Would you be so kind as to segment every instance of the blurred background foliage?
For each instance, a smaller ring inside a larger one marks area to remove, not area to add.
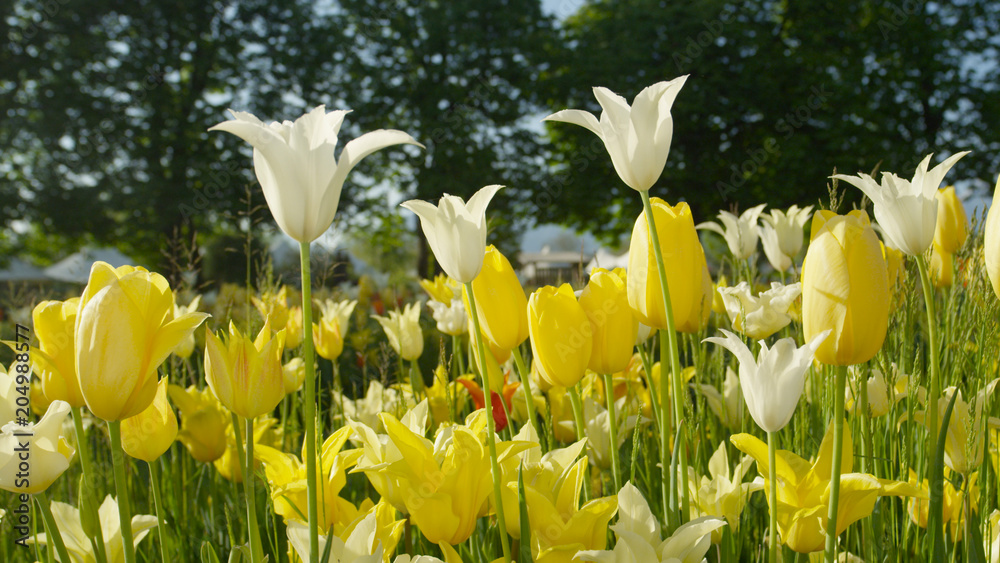
[[[249,111],[266,120],[294,118],[317,104],[352,109],[342,134],[346,140],[375,128],[402,128],[428,147],[380,151],[365,161],[345,185],[336,227],[354,238],[344,245],[387,267],[408,263],[427,273],[433,259],[396,203],[413,197],[434,200],[445,192],[467,197],[487,183],[510,186],[491,206],[491,239],[511,255],[525,229],[536,223],[560,223],[613,242],[632,227],[639,200],[619,181],[599,140],[581,127],[540,124],[542,116],[567,107],[600,111],[590,87],[607,86],[630,100],[647,84],[691,74],[674,107],[675,133],[667,168],[653,193],[670,201],[688,200],[699,222],[724,209],[813,203],[826,196],[827,175],[884,169],[909,177],[919,160],[931,151],[973,150],[957,170],[972,191],[987,192],[998,169],[1000,4],[986,0],[874,2],[864,1],[671,2],[648,0],[331,0],[327,1],[81,0],[14,0],[0,3],[0,184],[3,256],[23,255],[45,264],[85,244],[112,245],[153,267],[169,267],[164,250],[180,241],[198,246],[216,280],[245,279],[246,240],[259,248],[275,228],[254,180],[248,146],[231,135],[210,134],[205,129],[227,118],[226,108]]]

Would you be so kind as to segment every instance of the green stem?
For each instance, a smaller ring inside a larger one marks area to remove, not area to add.
[[[578,388],[581,385],[578,383],[566,389],[569,395],[575,423],[577,440],[584,440],[586,437],[586,430],[581,397]],[[584,502],[590,501],[590,494],[589,467],[584,467],[584,487],[583,492]]]
[[[310,548],[309,563],[318,563],[319,559],[317,486],[316,405],[315,360],[312,325],[311,280],[309,242],[300,242],[301,283],[302,291],[304,337],[303,342],[303,360],[305,364],[304,399],[304,415],[306,427],[304,442],[306,444],[305,461],[307,473],[307,511],[310,539]]]
[[[246,443],[245,462],[243,468],[243,481],[248,513],[248,523],[252,562],[257,563],[263,561],[263,555],[262,542],[260,537],[256,509],[254,462],[254,436],[253,419],[249,418],[245,420],[246,430]]]
[[[935,460],[938,456],[937,446],[938,428],[938,405],[941,392],[941,385],[939,373],[934,294],[934,289],[930,279],[928,266],[924,254],[916,257],[926,307],[929,357],[928,362],[928,369],[930,376],[930,383],[926,406],[927,418],[929,431],[928,435],[930,459]],[[943,518],[943,496],[931,497],[929,504],[927,522],[928,526],[927,530],[933,537],[941,526]],[[943,477],[940,482],[932,475],[929,484],[930,490],[942,490],[943,484]]]
[[[61,535],[61,531],[57,527],[56,522],[52,515],[48,502],[43,491],[33,495],[33,498],[42,515],[45,525],[49,532],[48,539],[51,543],[60,560],[69,562],[74,560],[70,558]]]
[[[531,375],[525,363],[518,347],[514,347],[512,351],[515,363],[525,396],[527,417],[528,423],[537,431],[536,413],[533,398],[533,391],[531,385]]]
[[[426,397],[423,381],[423,378],[416,359],[410,361],[410,374],[411,386],[415,400],[420,396]]]
[[[777,513],[778,509],[777,500],[777,479],[776,462],[777,440],[776,432],[767,432],[769,471],[769,489],[768,493],[769,515],[769,563],[777,563],[778,552],[777,529]]]
[[[168,556],[167,533],[163,514],[165,510],[162,497],[158,461],[154,460],[153,462],[147,462],[149,470],[158,525],[157,530],[160,547],[160,551],[161,561],[167,562],[171,560]]]
[[[603,374],[609,421],[610,446],[609,453],[611,460],[612,472],[616,493],[621,490],[621,480],[618,451],[617,436],[617,430],[615,404],[614,396],[613,379],[611,374]]]
[[[464,358],[465,351],[461,339],[461,335],[452,335],[452,353],[455,366],[455,377],[461,376],[465,373]]]
[[[511,556],[509,542],[506,531],[505,519],[502,499],[501,476],[496,447],[495,430],[495,422],[493,417],[491,396],[492,390],[489,379],[489,374],[485,359],[486,350],[483,341],[472,283],[468,281],[465,285],[469,301],[469,308],[473,321],[474,335],[478,352],[479,367],[483,383],[483,388],[486,395],[485,404],[487,419],[487,441],[491,462],[491,469],[494,491],[494,498],[504,562],[511,563]]]
[[[96,483],[97,475],[93,471],[88,444],[83,426],[82,407],[71,407],[78,447],[78,452],[81,463],[81,468],[84,479],[84,486],[91,488],[93,484],[92,480]],[[95,528],[96,537],[90,539],[99,563],[106,563],[106,557],[103,552],[104,542],[102,529],[98,524]],[[91,521],[99,523],[100,519],[96,504],[88,503],[91,513]]]
[[[108,421],[108,425],[111,444],[118,507],[123,548],[123,558],[125,563],[136,563],[131,521],[132,519],[129,493],[126,478],[124,451],[122,447],[120,425],[120,421]]]
[[[673,418],[675,427],[680,427],[682,417],[681,400],[681,373],[676,330],[665,267],[653,211],[648,191],[640,191],[643,206],[658,272],[665,314],[666,328],[666,346],[661,346],[661,390],[661,430],[668,429],[666,406],[669,394],[665,379],[667,375],[663,359],[664,353],[668,353],[670,360],[670,376],[673,382],[674,393]],[[661,437],[661,456],[664,507],[668,513],[665,521],[675,525],[668,524],[668,531],[672,532],[684,519],[684,510],[683,505],[687,504],[687,474],[686,441],[681,440],[679,444],[680,454],[680,475],[670,475],[670,437],[668,432],[664,431]],[[671,504],[672,490],[679,494],[682,506],[677,506],[676,498]]]
[[[844,401],[846,382],[847,366],[836,366],[836,378],[834,392],[834,404],[832,414],[834,418],[833,439],[833,447],[831,469],[830,496],[827,526],[826,549],[826,559],[828,563],[836,562],[837,538],[837,516],[840,488],[844,418]]]

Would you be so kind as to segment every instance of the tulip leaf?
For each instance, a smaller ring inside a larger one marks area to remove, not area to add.
[[[206,541],[203,541],[200,549],[200,559],[202,563],[221,563],[215,551],[210,542]]]
[[[945,561],[945,549],[943,523],[943,475],[945,448],[947,440],[947,433],[950,420],[958,393],[953,393],[942,419],[932,462],[929,482],[930,492],[930,505],[927,523],[927,528],[930,533],[931,548],[929,552],[933,554],[933,561]]]
[[[528,515],[525,491],[523,479],[523,465],[518,467],[518,489],[520,533],[520,548],[518,558],[522,563],[531,563],[532,559],[531,552],[531,545],[530,524]]]
[[[320,561],[329,561],[331,558],[332,547],[333,543],[332,539],[334,535],[333,528],[331,527],[326,537],[326,541],[322,556],[321,555]]]

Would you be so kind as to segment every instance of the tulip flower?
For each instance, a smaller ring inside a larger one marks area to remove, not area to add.
[[[95,416],[108,421],[116,421],[134,416],[147,408],[154,398],[157,386],[156,369],[169,355],[208,315],[201,313],[191,313],[177,318],[173,316],[173,296],[167,281],[161,275],[129,266],[114,268],[103,262],[94,262],[88,284],[82,295],[75,329],[76,359],[82,394],[90,410]]]
[[[983,239],[985,268],[996,296],[1000,297],[1000,204],[1000,182],[1000,175],[998,178],[993,199],[986,216]]]
[[[552,385],[571,387],[582,378],[588,366],[593,346],[590,322],[568,283],[558,287],[546,286],[533,293],[528,302],[529,331],[532,351],[541,377]]]
[[[934,287],[940,289],[949,287],[953,284],[954,256],[936,243],[932,243],[932,251],[930,260],[928,265],[930,278]]]
[[[1000,379],[993,379],[977,395],[973,401],[974,409],[962,398],[961,390],[954,387],[946,388],[937,402],[938,422],[943,417],[953,395],[957,393],[947,432],[944,456],[945,465],[954,471],[966,476],[980,466],[984,455],[982,435],[987,426],[993,429],[1000,429],[1000,419],[988,416],[985,410],[987,400],[994,390]],[[918,411],[913,414],[914,420],[930,428],[930,417],[926,411]],[[939,427],[933,430],[935,435],[941,431]],[[935,408],[935,405],[928,405],[928,409]]]
[[[696,233],[690,209],[685,201],[671,207],[659,198],[650,198],[663,257],[676,330],[689,333],[698,331],[707,321],[712,301],[711,284],[703,249]],[[667,322],[655,258],[645,211],[637,219],[632,234],[627,273],[627,292],[629,303],[640,322],[654,328],[667,329]]]
[[[481,274],[471,283],[475,294],[482,297],[476,299],[476,306],[483,334],[489,342],[504,350],[513,350],[528,338],[529,334],[527,311],[527,297],[508,259],[493,245],[486,247]],[[463,292],[467,311],[469,306],[467,293]]]
[[[454,297],[448,305],[435,300],[428,302],[428,306],[432,311],[432,315],[436,323],[437,329],[444,334],[456,336],[466,333],[468,325],[468,320],[464,303],[460,297]]]
[[[813,356],[830,331],[823,331],[804,346],[798,349],[793,338],[780,339],[770,350],[764,342],[760,342],[761,349],[756,360],[741,339],[731,332],[720,330],[726,338],[712,337],[704,340],[723,346],[735,355],[739,361],[739,377],[747,407],[752,418],[765,432],[776,432],[785,426],[791,418],[803,390],[806,372],[811,364]]]
[[[968,236],[968,219],[962,201],[957,197],[954,187],[950,186],[938,190],[935,194],[938,205],[937,219],[934,237],[934,242],[948,253],[955,254],[963,245]]]
[[[725,521],[711,516],[695,519],[682,525],[668,538],[661,541],[660,526],[639,489],[628,482],[617,495],[619,522],[610,528],[615,532],[617,543],[612,551],[582,551],[576,555],[578,560],[605,563],[692,563],[703,560],[711,545],[711,533],[725,525]]]
[[[432,280],[422,279],[418,281],[420,285],[433,300],[446,305],[449,305],[453,299],[461,294],[461,284],[455,280],[444,274],[439,274]],[[487,249],[492,247],[491,244]]]
[[[788,325],[792,320],[788,313],[790,307],[801,292],[801,283],[785,285],[775,282],[771,282],[771,288],[754,297],[751,292],[751,286],[746,282],[742,282],[735,287],[719,289],[734,330],[738,331],[754,339],[763,340]]]
[[[793,259],[781,251],[779,238],[776,230],[768,222],[760,225],[759,233],[762,246],[766,257],[773,269],[783,275],[793,264]]]
[[[668,81],[659,82],[643,89],[635,98],[631,107],[624,98],[602,87],[592,89],[603,110],[599,120],[591,113],[580,110],[563,110],[546,117],[544,121],[557,121],[575,124],[587,128],[603,141],[618,175],[629,187],[640,192],[646,192],[652,187],[661,175],[668,156],[673,134],[673,123],[671,108],[677,95],[687,79],[687,75]]]
[[[732,430],[737,430],[741,428],[745,413],[744,403],[739,379],[734,371],[727,365],[725,378],[723,384],[723,389],[721,393],[714,386],[703,384],[692,385],[703,394],[710,409],[719,419],[723,426]]]
[[[205,366],[206,381],[213,392],[228,409],[240,416],[249,419],[272,412],[284,396],[284,377],[281,361],[284,344],[284,329],[272,337],[269,321],[264,326],[253,341],[243,334],[230,322],[228,342],[224,343],[219,337],[209,331],[206,337]]]
[[[713,516],[719,518],[724,518],[734,532],[739,528],[740,516],[750,496],[755,492],[764,488],[763,482],[759,481],[744,483],[743,480],[754,460],[748,456],[744,456],[731,471],[725,441],[723,441],[710,458],[708,466],[710,476],[698,476],[693,468],[689,469],[690,476],[688,481],[692,498],[691,513],[692,519],[704,516]],[[722,535],[721,529],[712,532],[712,543],[720,543]]]
[[[80,298],[73,298],[63,302],[57,301],[44,301],[35,306],[32,313],[33,327],[39,341],[39,348],[32,351],[31,357],[37,364],[34,372],[40,377],[43,392],[49,401],[62,400],[77,408],[85,405],[76,368],[75,322],[77,318]]]
[[[602,550],[606,546],[608,523],[618,510],[616,495],[594,499],[580,506],[580,494],[584,481],[587,457],[583,456],[566,470],[557,482],[543,488],[525,483],[525,497],[532,536],[531,541],[532,560],[538,563],[569,563],[580,550]]]
[[[488,205],[498,190],[504,186],[490,185],[482,188],[465,203],[460,197],[445,194],[437,206],[421,200],[410,200],[400,205],[416,214],[420,219],[421,227],[434,254],[442,268],[450,277],[463,284],[472,282],[481,271],[486,245],[487,227],[485,213]]]
[[[331,528],[337,529],[351,522],[356,514],[353,504],[338,495],[346,483],[346,472],[363,453],[359,450],[340,451],[353,431],[348,427],[342,427],[327,438],[322,445],[320,462],[322,469],[320,475],[324,479],[318,514],[320,518],[318,525],[323,535]],[[296,521],[304,524],[307,511],[307,473],[306,468],[301,458],[264,445],[255,448],[255,457],[263,463],[266,478],[268,482],[275,513],[283,517],[286,522]]]
[[[0,489],[15,493],[36,494],[45,491],[68,467],[76,451],[63,432],[63,423],[70,410],[69,403],[57,400],[51,403],[43,417],[35,423],[18,421],[13,418],[0,421]],[[0,373],[0,401],[10,405],[14,404],[15,379],[5,373]],[[26,452],[28,462],[23,456]]]
[[[984,550],[989,563],[1000,563],[1000,510],[995,509],[990,515],[985,526],[986,532],[984,535]]]
[[[394,386],[387,387],[382,385],[377,379],[371,379],[363,397],[359,396],[354,400],[338,395],[334,399],[338,404],[342,404],[345,416],[349,420],[356,420],[374,429],[384,430],[378,415],[383,412],[394,413],[414,406],[412,402],[412,397],[408,397]]]
[[[383,563],[395,549],[403,530],[404,520],[395,521],[391,516],[391,511],[384,503],[372,507],[366,514],[359,516],[358,520],[329,538],[331,545],[327,546],[327,538],[322,534],[319,539],[319,552],[324,553],[330,549],[329,559],[321,563]],[[291,522],[287,529],[289,544],[303,561],[308,561],[310,553],[310,540],[308,527],[298,522]]]
[[[123,420],[121,425],[122,443],[125,453],[135,458],[151,463],[165,453],[173,443],[178,433],[178,423],[175,415],[167,399],[168,378],[160,379],[154,400],[146,410],[133,417]]]
[[[817,360],[830,365],[848,365],[861,363],[871,359],[881,347],[887,330],[889,301],[887,268],[880,244],[864,212],[855,210],[844,216],[821,212],[814,214],[813,233],[803,266],[802,277],[802,312],[804,336],[808,341],[827,329],[833,331],[816,352]]]
[[[194,334],[190,333],[172,352],[177,356],[183,359],[188,359],[193,352],[195,344]],[[200,300],[201,296],[197,294],[187,306],[174,304],[174,317],[179,318],[190,313],[196,313],[200,304]]]
[[[257,310],[260,314],[262,320],[266,321],[270,320],[271,326],[275,327],[279,329],[286,326],[289,318],[288,295],[288,286],[282,286],[277,292],[269,291],[265,291],[259,298],[255,296],[251,296],[251,300]]]
[[[343,350],[344,341],[350,322],[351,316],[357,304],[357,300],[344,300],[339,302],[329,299],[319,304],[322,312],[319,324],[314,323],[312,328],[317,354],[322,357],[332,361],[338,359]]]
[[[97,561],[97,556],[88,535],[85,531],[80,512],[76,507],[54,500],[51,504],[51,511],[66,548],[73,561],[90,562]],[[108,563],[121,563],[125,561],[121,528],[118,516],[118,502],[108,494],[98,510],[100,527],[104,543],[104,552]],[[151,515],[136,515],[131,518],[130,535],[133,539],[133,548],[138,545],[154,527],[158,525],[156,517]],[[47,533],[37,535],[37,543],[51,548],[53,543]],[[35,543],[35,538],[28,538],[27,543]]]
[[[932,169],[928,170],[932,154],[925,157],[918,166],[910,182],[891,173],[883,172],[881,186],[868,174],[861,173],[857,176],[837,174],[832,177],[849,183],[860,189],[873,202],[875,217],[885,233],[887,239],[892,246],[911,256],[921,255],[929,248],[934,237],[938,212],[937,192],[943,178],[956,162],[969,152],[965,151],[953,155]]]
[[[226,450],[226,428],[231,422],[230,414],[209,389],[198,390],[194,385],[186,389],[171,384],[168,389],[169,398],[178,406],[181,417],[181,428],[176,438],[186,447],[193,458],[204,463],[212,462],[222,457]]]
[[[580,294],[579,303],[590,322],[590,332],[592,336],[592,347],[588,367],[599,374],[612,374],[625,370],[631,361],[639,324],[629,307],[626,287],[625,270],[620,268],[610,272],[600,267],[592,271],[589,282]]]
[[[402,314],[397,311],[389,311],[389,317],[373,315],[382,327],[388,339],[390,345],[403,360],[412,360],[419,358],[423,350],[423,334],[419,324],[420,308],[420,303],[412,303],[405,306]]]
[[[794,259],[800,251],[803,243],[803,227],[808,220],[813,209],[812,205],[801,208],[794,204],[785,211],[778,209],[773,209],[768,213],[759,216],[763,222],[762,228],[769,228],[774,232],[778,251],[790,261]]]
[[[901,297],[898,290],[904,281],[906,270],[904,262],[906,257],[902,252],[880,242],[883,255],[887,265],[887,269],[890,297],[890,313],[898,307]]]
[[[286,332],[285,347],[286,350],[291,350],[299,347],[304,338],[303,311],[301,306],[290,307],[288,314],[288,320],[284,327]]]
[[[888,413],[891,406],[906,397],[909,383],[909,376],[899,373],[897,366],[894,362],[891,366],[892,384],[887,380],[881,369],[873,368],[871,377],[864,381],[860,370],[851,369],[852,375],[852,384],[847,387],[845,399],[846,409],[850,412],[854,412],[856,405],[856,394],[860,394],[860,385],[865,384],[868,404],[867,414],[872,417],[879,417]],[[921,402],[923,401],[924,388],[919,387],[918,391]]]
[[[238,454],[235,431],[230,417],[230,423],[225,429],[225,442],[226,446],[222,456],[213,463],[216,469],[222,477],[237,484],[244,483],[242,465],[243,461]],[[258,449],[263,446],[277,447],[281,442],[282,427],[275,428],[278,419],[266,417],[258,417],[253,420],[253,430],[254,450]],[[248,439],[248,434],[241,429],[241,437],[244,447]]]
[[[966,484],[969,492],[968,496],[963,489],[956,489],[949,478],[944,478],[942,521],[950,527],[952,540],[957,542],[963,538],[965,522],[965,511],[968,510],[972,513],[978,513],[979,488],[977,483],[978,479],[978,473],[973,473],[967,477],[970,481]],[[922,491],[922,498],[911,498],[907,504],[907,508],[911,521],[921,528],[927,529],[928,524],[929,503],[926,499],[930,493],[930,489],[927,478],[918,482],[917,473],[910,468],[908,483]]]
[[[252,114],[230,110],[233,119],[214,125],[208,131],[225,131],[237,136],[252,145],[255,171],[269,208],[282,231],[300,243],[309,243],[323,234],[331,224],[336,214],[344,182],[349,172],[365,157],[380,149],[399,144],[410,144],[423,147],[408,134],[395,130],[380,130],[369,132],[345,144],[339,158],[334,158],[334,150],[338,143],[338,135],[347,111],[341,110],[328,112],[321,105],[292,122],[288,121],[265,124]]]
[[[780,450],[776,451],[777,501],[777,524],[781,542],[797,552],[806,553],[822,550],[826,541],[825,528],[830,495],[833,446],[832,423],[823,438],[817,458],[811,463],[790,451]],[[877,478],[869,474],[851,473],[854,457],[850,432],[844,434],[841,459],[841,487],[836,532],[838,536],[852,523],[871,514],[879,496],[908,496],[924,498],[923,492],[907,483]],[[731,441],[737,448],[755,459],[758,471],[765,479],[765,493],[770,491],[768,480],[772,470],[768,461],[768,447],[762,441],[749,434],[738,434],[731,437]]]
[[[745,210],[739,217],[727,211],[721,211],[718,215],[721,225],[714,222],[707,222],[697,225],[697,229],[711,230],[723,236],[726,241],[730,251],[736,259],[741,260],[749,258],[755,250],[758,242],[760,229],[758,221],[766,204],[762,204]]]
[[[304,361],[297,357],[290,360],[282,366],[282,370],[285,394],[287,395],[297,392],[303,385],[305,377],[305,368]]]

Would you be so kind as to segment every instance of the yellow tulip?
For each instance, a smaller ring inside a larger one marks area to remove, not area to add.
[[[613,374],[626,369],[630,363],[638,331],[638,322],[628,304],[624,269],[619,268],[612,272],[597,267],[591,274],[590,280],[580,295],[579,303],[590,321],[592,340],[592,350],[588,367],[599,374]]]
[[[954,257],[935,241],[932,245],[931,258],[929,262],[929,271],[930,277],[934,286],[939,289],[949,287],[953,284]]]
[[[176,439],[182,442],[194,459],[204,463],[212,462],[222,457],[226,450],[226,427],[231,424],[231,415],[208,388],[200,390],[193,385],[186,389],[171,384],[168,389],[168,395],[177,406],[181,416],[181,428]]]
[[[651,202],[663,258],[676,330],[689,333],[697,332],[707,321],[713,300],[711,279],[709,275],[703,249],[695,229],[690,209],[685,201],[672,207],[661,199],[653,197]],[[667,329],[667,323],[659,277],[647,221],[643,211],[636,221],[632,234],[629,259],[627,291],[629,303],[641,323],[654,328]]]
[[[207,332],[205,358],[205,376],[209,386],[222,403],[231,411],[245,418],[252,418],[271,412],[284,396],[284,377],[281,360],[284,344],[284,330],[280,331],[272,338],[269,321],[265,324],[254,341],[243,335],[231,321],[228,342],[224,345],[221,339],[212,332]]]
[[[593,346],[591,325],[584,310],[580,305],[569,284],[564,284],[558,288],[551,286],[542,287],[531,295],[528,304],[529,330],[532,350],[540,375],[552,385],[571,387],[582,378],[589,364]]]
[[[297,392],[303,385],[305,377],[305,364],[302,358],[295,357],[282,366],[285,395]]]
[[[950,526],[952,540],[956,542],[962,540],[964,534],[965,510],[971,509],[972,514],[978,513],[979,488],[977,483],[978,479],[978,473],[972,473],[969,477],[969,494],[967,498],[964,490],[955,488],[949,475],[950,471],[945,469],[942,517],[944,522]],[[906,506],[912,522],[922,528],[926,529],[929,509],[929,502],[926,498],[911,498]],[[928,497],[930,492],[927,478],[918,483],[917,475],[914,469],[909,469],[909,484],[921,490]],[[963,506],[967,500],[970,506]]]
[[[461,293],[461,284],[443,273],[437,275],[433,280],[421,279],[419,283],[432,299],[445,305],[450,305],[451,301]]]
[[[833,424],[831,423],[824,437],[816,460],[811,463],[790,451],[780,450],[776,451],[777,493],[777,520],[780,541],[798,553],[808,553],[824,549],[831,477],[833,446]],[[853,445],[849,431],[843,436],[840,487],[837,521],[837,534],[842,533],[850,524],[871,514],[879,496],[907,496],[927,498],[918,488],[907,483],[877,478],[871,475],[851,472],[854,458]],[[754,458],[757,464],[758,473],[765,479],[764,491],[768,494],[770,470],[767,444],[749,434],[738,434],[731,437],[731,441],[738,449]]]
[[[934,236],[934,243],[950,254],[954,254],[961,248],[968,236],[968,219],[962,201],[957,197],[954,187],[950,186],[938,190],[936,194],[938,207],[936,224]]]
[[[167,399],[168,379],[164,378],[159,381],[155,397],[153,401],[148,408],[136,416],[125,419],[121,422],[122,445],[125,453],[135,458],[151,463],[157,459],[170,448],[178,433],[178,423],[175,415]]]
[[[324,441],[318,465],[322,470],[317,473],[323,479],[318,509],[319,528],[324,534],[332,527],[336,533],[353,520],[357,512],[352,503],[338,495],[346,483],[346,470],[354,465],[363,452],[359,450],[341,451],[352,431],[351,427],[342,427]],[[303,449],[302,458],[268,446],[262,446],[254,450],[255,458],[263,463],[266,478],[269,484],[275,513],[290,521],[306,522],[304,515],[308,514],[307,497],[307,468],[303,460],[306,454]]]
[[[711,311],[719,315],[727,315],[727,310],[722,295],[719,291],[719,289],[728,287],[727,278],[724,275],[719,277],[717,281],[712,284],[712,298]]]
[[[888,327],[889,297],[887,266],[879,242],[865,212],[855,210],[844,216],[822,211],[814,215],[811,240],[803,266],[802,277],[802,315],[805,340],[810,341],[826,329],[832,331],[816,352],[816,358],[821,362],[832,365],[850,365],[868,361],[881,347]]]
[[[286,337],[285,346],[285,350],[291,350],[297,348],[302,342],[304,338],[303,313],[301,306],[296,306],[289,309],[289,313],[287,322],[285,326]]]
[[[33,350],[32,359],[37,362],[35,373],[40,377],[43,392],[48,401],[59,400],[65,401],[72,407],[81,407],[85,404],[76,370],[75,325],[78,313],[79,297],[63,301],[44,301],[35,306],[32,314],[34,330],[39,342],[39,350]]]
[[[195,340],[193,332],[180,343],[173,353],[177,356],[183,359],[188,359],[193,352],[195,345]],[[188,305],[184,306],[174,304],[174,317],[177,318],[189,313],[193,313],[198,311],[201,296],[199,295],[194,297]]]
[[[887,270],[890,298],[890,312],[895,311],[901,300],[899,293],[900,288],[904,282],[906,270],[905,265],[905,254],[898,250],[885,245],[880,241],[882,252],[887,265]]]
[[[153,400],[157,387],[157,368],[169,355],[208,315],[201,313],[191,313],[175,318],[173,312],[173,295],[165,277],[141,268],[123,266],[116,269],[103,262],[96,262],[92,268],[89,281],[81,298],[75,331],[76,345],[76,361],[82,394],[88,407],[95,416],[108,421],[117,421],[134,416],[146,409]]]
[[[381,325],[392,348],[405,360],[417,360],[423,352],[423,334],[419,323],[420,311],[420,303],[412,303],[405,306],[402,313],[398,311],[390,311],[388,317],[372,315]]]
[[[491,244],[486,249],[482,269],[472,283],[473,290],[476,296],[476,307],[483,333],[490,342],[501,349],[510,350],[520,345],[529,335],[527,312],[527,299],[523,289],[508,259]],[[463,289],[466,310],[469,310],[468,297]]]
[[[339,302],[329,299],[320,304],[322,313],[318,324],[314,322],[312,328],[316,351],[319,356],[332,361],[338,359],[343,350],[345,336],[349,327],[351,316],[357,304],[357,300],[345,300]]]
[[[743,479],[753,462],[752,458],[744,456],[731,471],[724,440],[711,457],[708,466],[710,476],[698,476],[694,468],[690,467],[688,483],[692,499],[691,514],[692,519],[703,516],[714,516],[725,519],[734,532],[738,529],[741,514],[751,494],[764,488],[764,484],[758,480],[744,484]],[[722,530],[718,529],[712,532],[713,543],[720,543],[722,536]]]
[[[945,413],[953,395],[957,394],[947,430],[944,458],[945,464],[954,471],[966,476],[980,466],[984,455],[982,434],[987,428],[1000,429],[1000,419],[988,415],[985,409],[987,402],[1000,380],[994,378],[977,395],[973,403],[974,408],[970,409],[970,404],[964,400],[961,391],[954,387],[945,388],[938,402],[938,427],[934,433],[939,433]],[[916,411],[912,417],[916,422],[929,426],[930,422],[926,415],[926,411]]]
[[[262,293],[261,297],[251,296],[251,300],[257,310],[265,321],[269,319],[273,326],[278,327],[283,327],[287,325],[289,315],[288,300],[288,287],[283,285],[277,293],[271,292],[266,292]]]
[[[14,417],[16,410],[14,406],[16,379],[0,370],[0,401],[11,406],[9,416],[0,417],[0,489],[21,494],[36,494],[44,491],[67,470],[76,450],[67,438],[63,423],[70,412],[70,406],[62,401],[53,401],[43,416],[36,422],[16,423]],[[9,415],[4,412],[0,408],[0,415]]]

